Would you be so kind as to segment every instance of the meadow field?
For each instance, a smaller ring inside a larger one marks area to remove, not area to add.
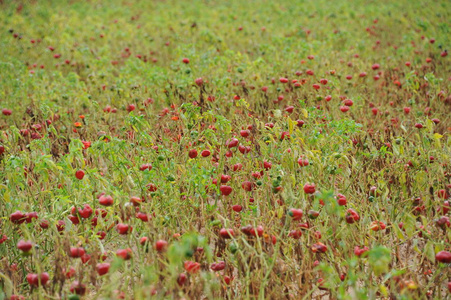
[[[352,0],[279,1],[261,0],[115,0],[105,1],[47,0],[0,1],[0,300],[39,299],[397,299],[451,299],[451,54],[451,2],[447,0]]]

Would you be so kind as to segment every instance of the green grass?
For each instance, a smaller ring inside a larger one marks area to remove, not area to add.
[[[27,299],[151,299],[310,299],[324,296],[334,299],[444,299],[449,296],[449,264],[439,262],[437,252],[451,250],[449,212],[443,212],[451,191],[451,93],[450,34],[451,4],[447,1],[181,1],[28,1],[24,2],[0,1],[0,137],[3,150],[0,165],[0,239],[0,288],[0,300],[22,295]],[[14,225],[10,214],[37,212],[37,219]],[[50,279],[45,285],[27,283],[27,274],[40,274],[47,271]],[[81,247],[91,256],[88,262],[69,256],[70,247]],[[82,210],[86,203],[95,212],[85,220],[72,207]],[[108,274],[99,276],[95,266],[104,261],[111,265]],[[126,260],[117,257],[116,250],[131,248],[133,258]],[[101,192],[113,197],[113,205],[106,207],[99,203]],[[16,246],[20,240],[33,242],[29,253],[24,253]],[[118,223],[134,227],[128,234],[118,234]],[[76,295],[75,281],[86,286],[86,295]],[[361,219],[349,225],[350,208],[357,212]],[[158,252],[155,245],[158,240],[168,241],[167,249]],[[292,208],[304,211],[301,219],[291,217]],[[231,195],[223,196],[220,185],[231,186]],[[306,184],[315,184],[313,195],[303,191]],[[337,204],[338,193],[346,197],[346,206]],[[359,257],[354,249],[366,247],[370,250]],[[237,138],[239,147],[227,147],[232,138]],[[141,211],[151,220],[145,222],[136,217]],[[65,221],[65,229],[58,233],[57,221]],[[233,230],[234,236],[228,239],[222,228]],[[86,172],[82,180],[75,176],[77,169]],[[231,175],[230,181],[221,184],[221,175]],[[219,261],[225,261],[224,270],[215,270]],[[133,205],[131,197],[139,197],[143,203]],[[189,158],[190,149],[199,152],[196,158]],[[298,162],[300,158],[310,163],[302,168]],[[40,228],[44,220],[50,223],[47,229]],[[209,157],[201,157],[204,150],[210,150]],[[140,170],[142,164],[151,164],[151,168]],[[76,271],[73,276],[65,274],[72,268]],[[249,128],[247,138],[239,133]],[[327,246],[325,253],[315,250]]]

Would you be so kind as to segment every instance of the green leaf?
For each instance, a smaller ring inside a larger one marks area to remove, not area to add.
[[[432,262],[435,262],[435,255],[434,246],[432,241],[428,241],[425,246],[423,251],[425,256]]]
[[[383,246],[376,246],[369,251],[368,256],[368,260],[371,267],[374,273],[378,276],[384,273],[388,272],[391,259],[390,255],[391,253],[390,249],[387,248]]]
[[[8,300],[11,295],[13,290],[13,286],[12,282],[7,276],[2,273],[0,273],[0,278],[3,284],[3,289],[6,294]]]

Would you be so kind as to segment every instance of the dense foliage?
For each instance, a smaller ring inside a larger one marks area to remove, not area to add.
[[[86,1],[4,1],[0,2],[0,160],[0,299],[215,299],[219,298],[304,299],[327,297],[331,299],[444,299],[451,294],[451,231],[449,218],[451,181],[451,66],[450,61],[451,1],[398,0],[231,1],[140,1],[136,0]]]

